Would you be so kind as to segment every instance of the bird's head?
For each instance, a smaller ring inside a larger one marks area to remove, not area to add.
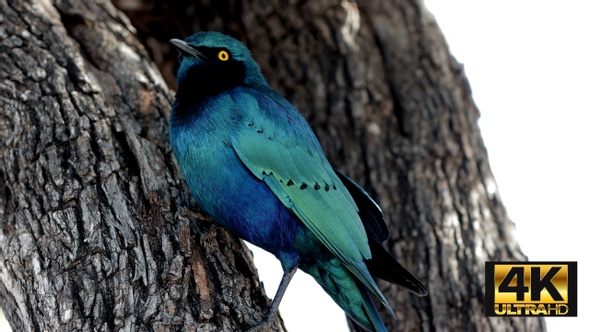
[[[199,32],[189,37],[185,40],[173,39],[169,41],[179,52],[180,65],[177,76],[179,90],[184,86],[191,89],[195,93],[213,93],[240,85],[253,86],[268,86],[261,73],[259,67],[252,57],[248,49],[239,41],[229,36],[216,32]]]

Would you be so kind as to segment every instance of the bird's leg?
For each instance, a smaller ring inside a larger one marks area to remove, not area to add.
[[[297,266],[296,266],[290,270],[284,272],[280,283],[272,302],[270,307],[267,312],[263,320],[258,323],[248,331],[254,331],[265,326],[270,323],[275,315],[279,305],[283,297],[288,286],[294,275],[297,270]]]
[[[297,270],[297,267],[295,267],[289,271],[285,271],[283,275],[277,291],[274,297],[270,307],[266,315],[265,320],[270,321],[276,312],[288,286],[294,275]]]

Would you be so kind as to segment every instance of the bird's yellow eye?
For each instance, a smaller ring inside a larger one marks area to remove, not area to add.
[[[222,61],[226,61],[229,60],[229,55],[227,51],[223,50],[221,50],[218,54],[218,59]]]

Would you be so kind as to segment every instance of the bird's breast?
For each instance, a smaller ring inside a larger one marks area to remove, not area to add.
[[[190,126],[171,126],[171,143],[188,185],[199,206],[217,222],[242,238],[278,256],[292,254],[294,238],[304,231],[301,222],[285,207],[264,182],[255,177],[243,164],[233,149],[223,138],[223,134],[216,131],[220,129],[205,129],[202,125],[194,124]]]

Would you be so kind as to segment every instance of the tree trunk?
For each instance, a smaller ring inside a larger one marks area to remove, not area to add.
[[[190,196],[168,145],[167,116],[173,97],[144,49],[134,36],[134,29],[125,16],[109,3],[66,1],[10,1],[0,0],[0,135],[2,142],[0,169],[2,184],[0,188],[0,303],[14,331],[140,331],[151,330],[226,331],[243,330],[261,319],[269,303],[262,291],[248,249],[233,236],[207,221],[197,222],[178,212],[190,203]],[[283,330],[277,318],[273,330]]]
[[[293,102],[312,124],[330,161],[364,186],[384,209],[392,236],[386,245],[401,263],[427,283],[430,293],[422,299],[393,287],[383,288],[398,316],[397,322],[383,314],[391,331],[496,331],[545,330],[543,318],[488,318],[484,316],[484,262],[490,260],[526,260],[513,237],[514,228],[500,200],[477,124],[478,113],[462,68],[450,55],[438,26],[420,1],[352,1],[318,0],[289,5],[282,1],[207,2],[192,4],[145,1],[115,1],[130,17],[137,32],[122,14],[108,4],[80,4],[64,1],[47,8],[48,2],[23,3],[2,1],[0,57],[0,136],[3,142],[1,173],[0,294],[1,304],[15,330],[99,329],[186,329],[235,331],[260,318],[268,303],[261,291],[247,250],[227,232],[203,222],[191,222],[177,210],[192,204],[168,146],[166,116],[172,97],[133,34],[137,34],[171,85],[176,54],[167,44],[167,39],[184,37],[199,30],[217,30],[236,36],[249,46],[271,85]]]

